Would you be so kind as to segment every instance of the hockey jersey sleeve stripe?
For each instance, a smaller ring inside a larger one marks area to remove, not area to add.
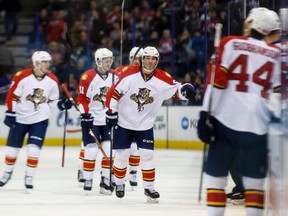
[[[113,98],[118,101],[119,100],[121,96],[117,90],[115,88],[114,91],[112,94],[112,98]]]
[[[215,87],[220,88],[222,89],[227,88],[228,84],[228,71],[227,69],[223,67],[219,67],[216,71],[214,85]]]

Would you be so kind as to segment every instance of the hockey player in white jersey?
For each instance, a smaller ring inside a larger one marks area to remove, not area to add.
[[[51,57],[49,53],[45,51],[36,51],[32,56],[33,68],[21,70],[15,74],[6,99],[7,109],[5,116],[4,123],[10,128],[7,143],[7,150],[5,160],[4,173],[0,180],[0,187],[4,186],[11,178],[18,154],[23,145],[23,141],[26,134],[28,134],[27,147],[27,158],[24,183],[27,189],[33,189],[33,179],[38,163],[41,149],[45,138],[45,134],[47,129],[49,116],[53,107],[56,107],[59,97],[58,80],[55,75],[48,71],[51,64]],[[69,109],[69,102],[67,103],[63,100],[62,105]]]
[[[139,166],[140,160],[139,152],[138,149],[137,144],[133,141],[130,148],[130,155],[128,160],[129,166],[129,175],[130,173],[129,181],[130,185],[132,188],[138,185],[137,178],[137,170]],[[143,52],[143,48],[138,47],[134,47],[130,50],[129,55],[129,59],[130,65],[140,65]],[[121,73],[121,70],[126,66],[120,66],[119,68],[115,69],[118,73]]]
[[[226,201],[225,188],[227,184],[227,178],[228,172],[235,159],[235,155],[240,154],[240,164],[243,183],[245,190],[245,200],[246,212],[248,216],[259,216],[263,215],[265,195],[264,186],[264,181],[267,171],[267,140],[268,126],[270,119],[270,114],[268,108],[269,98],[271,94],[279,92],[280,88],[280,50],[277,46],[268,44],[264,39],[280,30],[280,23],[277,14],[263,11],[263,14],[255,16],[251,25],[251,30],[249,37],[239,36],[231,36],[223,38],[220,43],[219,52],[219,57],[216,63],[215,79],[213,83],[209,83],[204,98],[203,107],[201,112],[197,130],[199,138],[203,141],[210,144],[205,171],[206,172],[205,179],[207,190],[207,203],[209,216],[215,215],[219,216],[224,215]],[[209,121],[211,123],[207,125],[207,117]]]
[[[113,168],[115,177],[116,189],[116,196],[121,199],[125,194],[125,178],[127,170],[127,164],[130,153],[130,146],[134,139],[137,144],[141,160],[141,164],[144,192],[148,199],[157,202],[160,196],[154,187],[155,174],[154,155],[154,144],[153,125],[158,112],[164,100],[168,99],[174,96],[175,98],[185,100],[194,98],[195,94],[194,87],[190,84],[181,84],[176,81],[166,72],[156,68],[160,59],[159,53],[155,47],[148,46],[143,51],[142,60],[142,64],[129,66],[124,67],[118,81],[109,90],[106,99],[106,105],[109,109],[106,113],[106,118],[107,124],[111,127],[115,127],[114,134],[114,141],[113,149],[116,149]]]
[[[102,147],[108,158],[102,157],[101,170],[100,194],[111,195],[114,189],[110,182],[110,129],[106,126],[105,115],[107,109],[105,105],[107,93],[112,84],[114,70],[111,69],[113,61],[113,54],[108,48],[100,48],[96,50],[95,55],[96,68],[84,72],[80,79],[78,90],[79,94],[77,100],[78,107],[81,113],[82,140],[85,147],[84,152],[83,171],[84,185],[83,189],[88,191],[92,190],[94,169],[95,169],[95,163],[99,149],[89,132],[90,128],[97,138],[102,144]]]

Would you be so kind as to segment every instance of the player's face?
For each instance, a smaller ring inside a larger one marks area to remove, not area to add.
[[[156,57],[149,56],[145,56],[143,59],[143,63],[144,69],[146,69],[150,71],[151,70],[155,69],[156,66],[158,62],[158,58]],[[149,72],[147,73],[152,73],[153,71]]]
[[[245,21],[244,22],[243,36],[249,36],[251,31],[251,29],[252,21],[249,22]]]
[[[113,62],[112,58],[103,58],[102,61],[102,66],[104,70],[105,71],[111,70],[110,69],[112,65],[112,61]]]
[[[48,71],[51,65],[51,61],[42,61],[40,64],[41,71],[45,73]]]
[[[132,65],[140,65],[140,59],[142,58],[138,57],[135,57],[132,63]]]

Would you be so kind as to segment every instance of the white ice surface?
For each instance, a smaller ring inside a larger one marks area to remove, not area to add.
[[[0,188],[0,216],[93,216],[178,216],[189,216],[193,215],[198,216],[206,215],[205,196],[205,189],[202,190],[202,200],[200,204],[198,201],[198,196],[200,173],[202,161],[202,151],[157,149],[155,151],[156,177],[155,188],[160,194],[159,204],[147,203],[143,191],[140,174],[138,177],[138,185],[133,192],[127,181],[126,185],[126,193],[124,199],[118,199],[113,192],[112,196],[99,195],[100,161],[101,152],[98,155],[94,180],[93,188],[88,196],[83,190],[83,186],[77,182],[77,172],[79,148],[75,147],[66,147],[65,160],[65,166],[61,168],[62,147],[43,147],[39,163],[36,174],[34,178],[34,189],[29,193],[25,190],[24,183],[24,177],[26,158],[26,146],[20,152],[13,174],[12,179],[4,187]],[[227,204],[226,215],[241,216],[245,215],[244,206],[236,206],[231,204]],[[2,175],[6,150],[4,146],[0,146],[0,175]],[[232,189],[233,183],[228,183],[232,185],[228,189]]]

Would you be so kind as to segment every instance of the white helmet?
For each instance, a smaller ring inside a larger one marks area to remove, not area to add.
[[[279,17],[276,12],[275,12],[271,10],[265,11],[267,10],[264,10],[254,15],[253,16],[253,21],[251,27],[251,29],[253,29],[265,36],[270,34],[272,31],[276,30],[280,30],[280,21]]]
[[[33,55],[32,56],[32,61],[34,66],[38,68],[38,65],[37,67],[36,62],[40,62],[41,63],[43,61],[51,61],[52,59],[51,55],[48,52],[44,51],[35,51]]]
[[[143,48],[135,47],[133,47],[129,53],[129,58],[130,64],[132,64],[134,60],[134,58],[141,58],[143,53]],[[137,52],[137,54],[135,53]],[[136,54],[136,57],[135,55]]]
[[[266,11],[268,11],[270,10],[264,7],[258,7],[256,8],[252,8],[249,13],[245,21],[246,22],[252,22],[255,17],[255,15],[256,17],[258,13],[262,13]]]
[[[155,47],[147,46],[148,47],[144,48],[142,56],[142,60],[144,56],[148,56],[157,57],[159,61],[159,53],[157,49]]]
[[[147,46],[148,47],[144,48],[142,56],[142,63],[145,56],[157,57],[155,58],[157,58],[157,62],[155,66],[152,70],[148,70],[147,67],[146,69],[143,63],[142,66],[146,71],[151,72],[156,68],[159,62],[159,60],[160,56],[158,51],[155,47]]]
[[[113,54],[109,49],[105,48],[100,48],[96,50],[95,55],[95,60],[97,64],[97,61],[102,61],[104,57],[105,58],[111,57],[113,60]]]

